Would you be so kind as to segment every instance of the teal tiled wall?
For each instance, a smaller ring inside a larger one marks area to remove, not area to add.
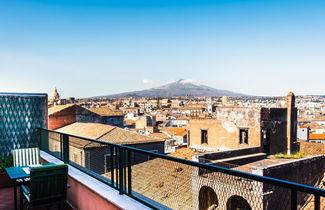
[[[9,155],[12,149],[32,147],[38,146],[39,137],[39,133],[38,128],[47,128],[48,123],[47,110],[47,94],[32,94],[10,93],[0,93],[0,155]]]

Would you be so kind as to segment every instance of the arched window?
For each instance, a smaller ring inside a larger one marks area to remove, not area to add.
[[[217,209],[218,205],[218,200],[217,196],[215,192],[212,188],[207,186],[203,186],[200,190],[199,193],[199,209],[202,210],[210,210]]]
[[[232,196],[228,199],[227,204],[227,210],[251,210],[251,208],[248,202],[247,201],[247,200],[240,196],[235,195],[233,196]]]

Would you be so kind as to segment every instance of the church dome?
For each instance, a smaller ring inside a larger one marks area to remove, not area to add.
[[[59,92],[58,94],[57,88],[55,88],[53,93],[53,97],[52,95],[53,99],[57,100],[60,99]]]

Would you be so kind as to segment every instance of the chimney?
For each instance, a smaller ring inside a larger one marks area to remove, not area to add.
[[[291,92],[289,92],[286,98],[287,112],[287,154],[291,154],[292,151],[293,153],[293,142],[295,141],[296,131],[297,112],[295,106],[295,95]]]

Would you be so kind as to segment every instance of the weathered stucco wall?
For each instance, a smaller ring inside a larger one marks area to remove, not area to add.
[[[76,122],[76,117],[75,113],[76,111],[76,106],[72,106],[72,107],[65,109],[59,112],[53,114],[49,116],[49,128],[50,130],[54,130]]]
[[[227,147],[233,149],[252,147],[260,146],[261,142],[260,119],[260,113],[259,109],[237,108],[222,108],[217,110],[217,119],[193,119],[189,121],[190,139],[190,146],[197,145],[201,145],[201,130],[208,130],[208,142],[207,147]],[[248,144],[240,143],[240,129],[248,129]]]

